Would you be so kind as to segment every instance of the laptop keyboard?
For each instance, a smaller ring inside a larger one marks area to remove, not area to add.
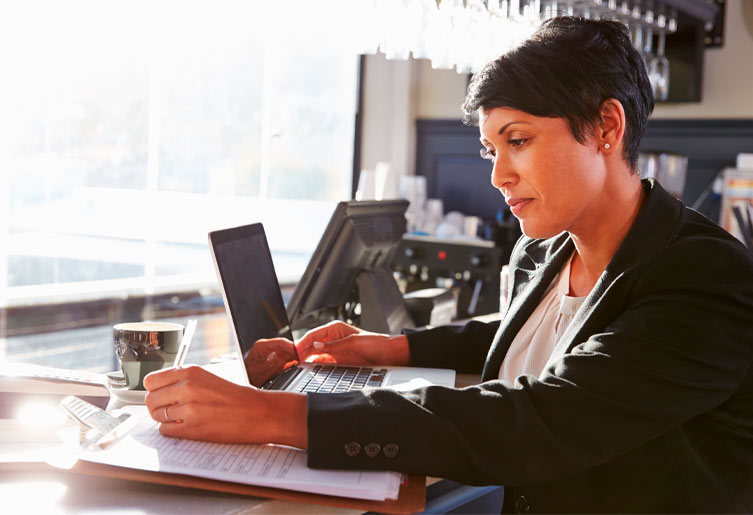
[[[296,386],[293,391],[305,393],[313,392],[328,393],[337,393],[363,389],[365,387],[380,387],[384,381],[387,370],[362,367],[352,367],[333,365],[317,365],[310,370],[306,374]]]

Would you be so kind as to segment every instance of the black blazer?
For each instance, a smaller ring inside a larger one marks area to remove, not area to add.
[[[541,377],[523,375],[513,385],[496,379],[508,346],[570,254],[574,246],[567,232],[548,240],[520,239],[509,262],[512,282],[509,307],[499,324],[472,322],[461,328],[442,327],[409,335],[413,365],[449,367],[462,372],[482,372],[482,385],[460,389],[433,386],[401,394],[383,389],[337,395],[310,394],[308,403],[309,465],[313,467],[396,470],[449,478],[470,484],[505,484],[505,511],[558,512],[753,512],[753,260],[748,250],[722,229],[669,195],[654,181],[643,181],[648,197],[628,234],[568,330]]]

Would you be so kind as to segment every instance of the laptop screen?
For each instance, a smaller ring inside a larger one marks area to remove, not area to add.
[[[248,359],[255,342],[260,339],[283,337],[292,341],[292,335],[266,237],[261,224],[254,224],[247,226],[239,227],[210,233],[210,242],[224,293],[225,299],[248,374],[250,370]],[[258,386],[259,381],[249,375],[249,382]]]

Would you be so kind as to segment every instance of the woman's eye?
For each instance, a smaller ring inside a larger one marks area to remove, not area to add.
[[[522,146],[527,140],[526,138],[521,138],[519,139],[509,139],[508,142],[509,145],[514,148],[518,148]]]
[[[495,159],[496,155],[496,151],[485,148],[481,148],[483,149],[480,149],[480,156],[484,159],[490,160],[492,161]]]

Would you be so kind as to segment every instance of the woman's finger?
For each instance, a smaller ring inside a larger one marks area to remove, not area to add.
[[[187,386],[186,378],[190,375],[186,369],[174,369],[173,377],[177,379],[176,381],[160,388],[148,391],[145,398],[145,403],[152,412],[159,409],[159,407],[166,405],[172,405],[181,402],[189,402],[191,393],[190,392],[191,388]],[[197,384],[194,380],[192,388],[196,388]]]
[[[357,341],[352,335],[341,339],[329,342],[314,342],[306,359],[309,362],[333,362],[341,364],[354,365],[362,365],[370,363],[366,356],[362,355],[362,350],[359,346]]]
[[[263,339],[257,340],[252,348],[252,352],[266,355],[271,352],[276,352],[281,355],[292,354],[294,353],[295,346],[291,341],[283,338],[277,338],[273,339]]]
[[[300,356],[302,353],[306,353],[310,347],[314,342],[319,340],[326,339],[326,325],[318,328],[310,330],[301,337],[295,345],[297,351]]]
[[[157,407],[149,412],[151,416],[155,421],[165,424],[176,423],[183,423],[183,418],[182,414],[184,411],[180,404],[168,404]]]
[[[334,321],[309,331],[296,343],[296,347],[299,353],[308,351],[312,344],[317,341],[326,342],[338,340],[344,337],[355,333],[360,330],[341,321]]]
[[[320,340],[312,341],[310,345],[305,349],[299,349],[299,355],[303,361],[308,361],[313,357],[323,354],[333,354],[342,348],[342,339],[331,341],[324,341]]]
[[[223,424],[217,424],[216,418],[211,415],[216,413],[216,407],[190,403],[167,406],[167,416],[170,420],[159,423],[159,432],[165,436],[198,440],[213,441],[219,441],[218,435],[222,433]],[[225,408],[225,419],[229,421],[232,417]],[[164,407],[161,414],[157,414],[157,418],[165,419]]]
[[[190,429],[186,424],[182,423],[160,423],[158,428],[160,433],[164,436],[176,438],[188,438],[192,435],[189,434]],[[172,417],[172,409],[170,413]]]
[[[282,371],[285,362],[283,358],[277,354],[277,352],[272,351],[264,357],[260,356],[255,359],[246,358],[245,365],[251,384],[258,387],[265,383],[270,378]]]
[[[148,391],[145,398],[145,403],[151,412],[153,412],[163,405],[174,404],[177,400],[178,394],[174,390],[174,388],[165,387],[158,390],[152,391]]]
[[[198,366],[192,366],[173,370],[171,376],[178,380],[160,388],[146,392],[145,403],[157,421],[160,421],[158,411],[161,406],[190,403],[198,399],[209,402],[221,396],[223,385],[226,381]]]
[[[309,356],[306,360],[307,363],[328,363],[333,364],[337,363],[336,359],[332,355],[325,353],[320,354],[313,354]]]
[[[146,390],[153,391],[175,383],[180,380],[180,374],[182,369],[170,368],[155,371],[148,374],[144,379],[144,386]]]

